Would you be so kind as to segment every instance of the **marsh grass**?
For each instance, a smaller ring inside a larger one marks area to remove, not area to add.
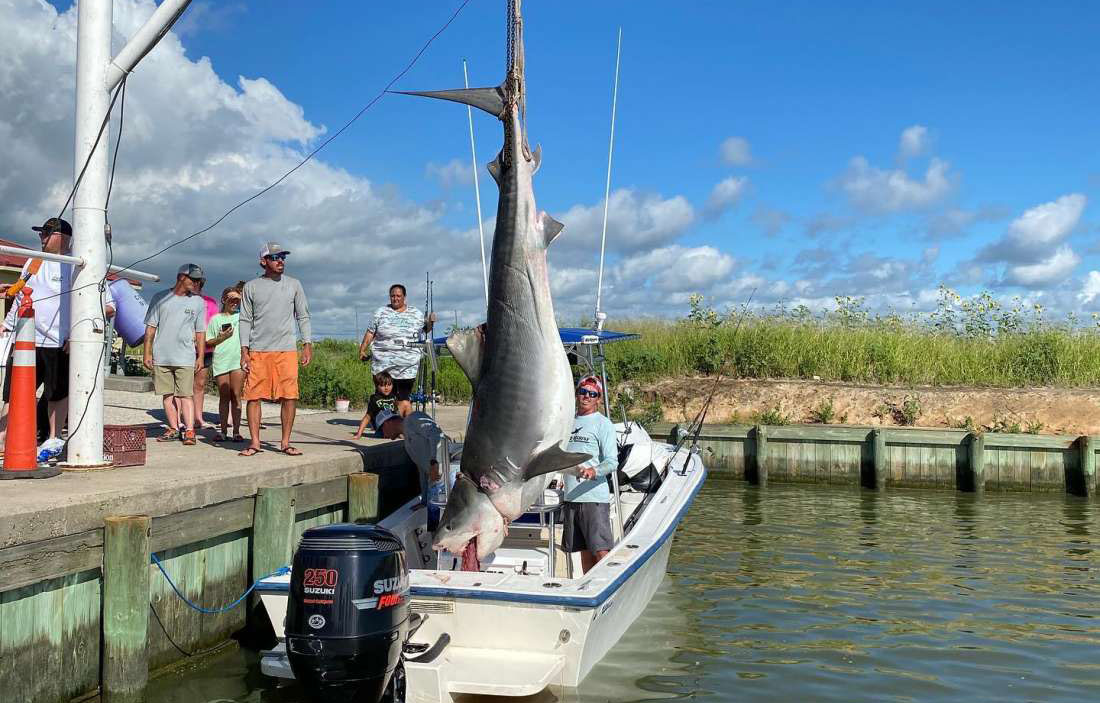
[[[1026,310],[1019,307],[1006,311],[988,300],[980,309],[951,306],[950,291],[942,289],[944,297],[938,310],[922,315],[870,315],[858,299],[838,299],[838,310],[825,315],[812,316],[805,310],[747,313],[737,329],[739,313],[720,316],[693,297],[693,310],[685,320],[626,320],[609,323],[612,330],[641,333],[641,340],[607,347],[607,359],[614,382],[710,374],[727,359],[726,374],[735,378],[799,378],[858,383],[921,385],[969,385],[999,387],[1044,386],[1078,387],[1100,385],[1100,327],[1084,327],[1071,318],[1061,325],[1044,321],[1041,308]]]
[[[1091,327],[1071,317],[1058,324],[1047,320],[1040,306],[1025,306],[1018,300],[1007,308],[985,293],[966,299],[941,286],[939,305],[931,312],[907,315],[870,313],[859,298],[838,298],[835,311],[815,315],[807,309],[741,310],[721,314],[705,306],[701,297],[693,296],[689,314],[681,320],[652,319],[612,320],[608,329],[640,333],[642,339],[606,346],[608,372],[613,389],[622,383],[715,374],[722,367],[728,377],[759,379],[818,379],[826,381],[888,385],[1019,387],[1079,387],[1100,385],[1100,316],[1093,314]],[[349,398],[355,406],[362,406],[373,389],[369,364],[358,361],[355,341],[323,340],[314,345],[315,362],[301,372],[302,403],[330,407],[337,396]],[[470,398],[470,384],[452,358],[441,357],[435,387],[444,401],[464,402]],[[661,414],[660,400],[615,396],[632,416],[649,418]],[[912,404],[897,409],[907,423],[916,422],[921,408]]]

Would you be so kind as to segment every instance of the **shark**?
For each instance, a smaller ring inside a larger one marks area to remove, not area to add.
[[[499,187],[499,196],[489,275],[489,296],[486,323],[476,328],[456,331],[446,340],[449,349],[473,387],[473,404],[462,452],[460,471],[435,533],[433,547],[458,554],[476,548],[477,559],[483,559],[500,545],[509,524],[541,497],[553,473],[567,470],[591,460],[591,455],[563,450],[575,417],[574,390],[570,367],[559,335],[550,288],[547,251],[564,226],[536,207],[533,178],[541,163],[541,147],[530,149],[525,127],[526,93],[521,0],[509,0],[508,69],[504,82],[496,87],[401,92],[467,104],[500,119],[504,131],[503,147],[487,169]]]

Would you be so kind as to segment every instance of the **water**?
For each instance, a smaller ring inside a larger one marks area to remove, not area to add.
[[[1094,553],[1100,544],[1100,506],[1080,499],[1034,495],[972,495],[924,491],[875,493],[818,486],[771,486],[762,490],[740,483],[715,481],[706,484],[676,538],[666,580],[647,611],[569,700],[578,703],[655,700],[778,702],[926,701],[1075,702],[1100,699],[1100,569]],[[202,669],[155,682],[148,699],[157,703],[297,703],[303,699],[295,688],[279,688],[259,674],[255,652],[228,654]]]

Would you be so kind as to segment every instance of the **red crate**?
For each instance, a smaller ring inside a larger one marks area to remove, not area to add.
[[[146,434],[144,426],[138,425],[104,425],[104,449],[105,459],[112,461],[114,466],[143,466],[146,462]]]

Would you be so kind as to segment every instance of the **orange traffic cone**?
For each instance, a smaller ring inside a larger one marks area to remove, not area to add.
[[[10,395],[8,411],[8,429],[6,437],[3,469],[0,473],[0,479],[29,478],[45,478],[58,475],[62,472],[58,467],[37,467],[36,365],[35,360],[35,320],[31,297],[32,289],[24,287],[22,300],[17,313],[9,383]]]

